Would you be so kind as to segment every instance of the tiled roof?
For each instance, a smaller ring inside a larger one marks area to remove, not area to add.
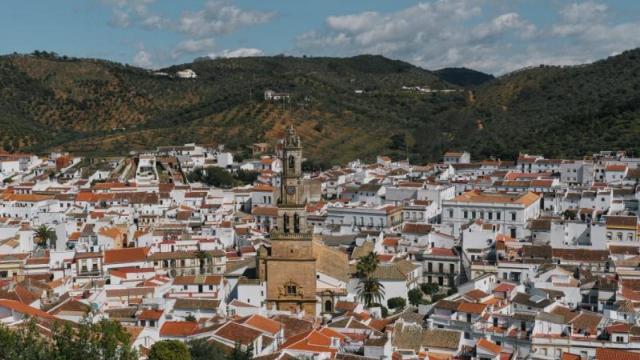
[[[4,299],[0,299],[0,307],[6,308],[16,312],[34,317],[48,319],[56,319],[53,315],[47,313],[41,310],[22,303],[18,301],[14,300]]]
[[[149,248],[143,247],[141,248],[128,248],[108,250],[104,252],[104,261],[105,265],[114,264],[134,262],[141,262],[145,260],[147,255],[149,252]]]
[[[219,328],[215,333],[215,335],[235,343],[239,343],[243,345],[247,345],[251,343],[262,334],[260,331],[251,328],[234,322],[228,322],[228,323]]]
[[[283,327],[283,324],[279,322],[260,315],[252,315],[247,318],[242,322],[243,324],[259,330],[273,335],[277,334]]]
[[[138,316],[138,320],[153,320],[157,321],[161,318],[164,311],[160,310],[146,309],[141,312]]]
[[[464,193],[454,198],[452,201],[459,202],[482,203],[520,204],[528,207],[529,206],[539,200],[540,196],[534,193],[530,192],[519,194],[493,193],[484,192],[475,190]]]
[[[496,355],[500,353],[502,349],[501,346],[494,343],[484,338],[480,338],[476,343],[476,346],[484,349]]]
[[[196,322],[186,321],[165,321],[160,330],[160,336],[181,337],[186,337],[194,334],[198,329],[198,325]]]
[[[411,234],[422,234],[424,235],[430,233],[433,227],[429,224],[407,223],[403,226],[402,232],[404,233]]]
[[[219,275],[193,275],[189,276],[176,276],[173,283],[175,285],[219,285],[222,283],[223,277]]]
[[[187,309],[208,310],[216,310],[220,304],[220,300],[205,299],[181,298],[177,298],[174,307],[176,309]]]
[[[595,359],[598,360],[640,360],[640,353],[629,351],[624,350],[610,349],[600,347],[596,349],[596,354]]]
[[[460,302],[456,311],[461,312],[475,314],[480,314],[484,311],[487,306],[488,305],[483,304],[479,304],[464,302]]]

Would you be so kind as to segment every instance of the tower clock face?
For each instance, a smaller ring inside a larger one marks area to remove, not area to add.
[[[287,186],[286,191],[288,195],[294,195],[296,191],[296,188],[293,186]]]

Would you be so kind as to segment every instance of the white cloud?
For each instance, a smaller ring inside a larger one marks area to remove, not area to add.
[[[234,50],[226,49],[219,53],[213,53],[208,56],[214,58],[229,58],[246,57],[250,57],[261,56],[265,54],[262,50],[255,48],[239,48]]]
[[[204,38],[202,39],[190,39],[180,42],[174,50],[173,55],[175,58],[185,53],[200,53],[213,50],[215,46],[215,40],[212,38]]]
[[[275,16],[275,12],[262,12],[242,9],[226,1],[215,1],[208,1],[203,9],[195,12],[186,12],[180,18],[177,27],[180,31],[196,36],[202,36],[214,34],[225,34],[233,32],[240,28],[265,23],[271,20]]]
[[[354,14],[328,16],[323,28],[309,31],[298,36],[296,40],[296,51],[301,54],[350,56],[364,53],[379,54],[408,61],[420,66],[433,69],[450,66],[464,66],[494,73],[503,73],[526,66],[544,64],[556,64],[569,65],[587,62],[640,45],[640,21],[608,23],[609,6],[592,1],[568,4],[558,12],[557,20],[551,25],[537,26],[515,10],[516,6],[497,6],[494,0],[427,0],[422,3],[393,12],[384,12],[367,11]]]
[[[156,0],[101,0],[105,4],[112,7],[112,17],[110,23],[112,26],[119,27],[129,27],[135,22],[143,25],[152,27],[157,26],[162,19],[149,11],[149,6],[153,4]]]
[[[154,64],[152,60],[152,55],[148,52],[143,49],[140,49],[134,56],[132,63],[133,65],[145,68],[153,68]]]

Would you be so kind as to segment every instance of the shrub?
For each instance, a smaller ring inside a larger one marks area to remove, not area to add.
[[[400,297],[396,297],[388,299],[387,304],[389,309],[403,308],[406,304],[406,300],[404,298]]]

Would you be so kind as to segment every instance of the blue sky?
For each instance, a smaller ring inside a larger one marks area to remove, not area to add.
[[[640,45],[640,0],[587,1],[537,0],[367,0],[276,0],[272,1],[234,0],[4,0],[0,6],[0,53],[27,53],[37,49],[73,56],[103,58],[150,68],[156,68],[189,61],[200,56],[222,57],[283,54],[322,56],[350,56],[365,53],[380,54],[431,69],[449,66],[464,66],[497,74],[543,63],[569,65],[593,61]]]

